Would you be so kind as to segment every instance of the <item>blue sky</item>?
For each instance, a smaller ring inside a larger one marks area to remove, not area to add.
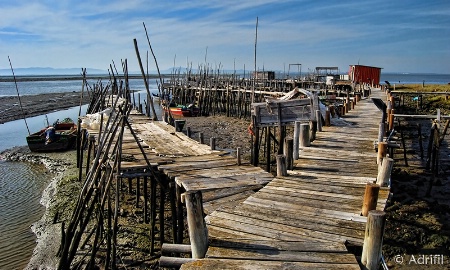
[[[121,59],[127,59],[130,71],[139,71],[132,39],[137,38],[143,62],[149,49],[142,22],[146,24],[152,46],[161,69],[167,69],[173,66],[185,68],[189,62],[195,68],[206,61],[211,67],[254,70],[255,18],[259,17],[257,53],[257,69],[287,71],[289,64],[300,63],[304,72],[319,66],[336,66],[344,73],[350,64],[358,64],[382,67],[384,72],[426,72],[450,74],[450,1],[446,0],[393,0],[288,1],[284,0],[201,0],[186,1],[102,0],[83,1],[65,0],[46,0],[42,1],[22,0],[8,1],[0,0],[0,68],[10,68],[7,56],[11,57],[14,68],[37,67],[70,68],[86,67],[106,70],[113,61],[120,66]],[[150,54],[150,70],[157,70]]]

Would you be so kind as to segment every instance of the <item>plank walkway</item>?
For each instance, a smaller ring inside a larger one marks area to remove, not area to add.
[[[348,251],[346,245],[363,246],[366,218],[360,215],[366,183],[375,181],[377,173],[376,156],[372,142],[377,139],[381,113],[369,99],[360,101],[353,110],[343,117],[347,123],[338,126],[324,127],[322,132],[318,132],[315,140],[311,146],[300,149],[300,158],[294,163],[294,170],[288,172],[287,177],[275,177],[259,191],[247,194],[248,198],[239,200],[238,204],[234,206],[223,205],[211,213],[207,210],[206,219],[210,244],[205,258],[184,264],[180,269],[342,269],[360,269],[356,257]],[[377,208],[383,211],[389,195],[389,188],[381,188]],[[198,188],[184,183],[185,177],[192,179],[201,178],[201,175],[181,176],[175,180],[189,190]],[[207,189],[211,181],[203,180],[201,188]],[[371,95],[381,97],[385,94],[376,89]]]
[[[294,162],[294,170],[288,171],[288,176],[276,177],[260,168],[246,163],[238,165],[236,159],[221,151],[211,150],[209,146],[198,143],[163,122],[149,121],[147,117],[134,113],[130,117],[130,121],[148,160],[171,181],[176,183],[178,204],[183,191],[202,191],[204,207],[210,244],[205,258],[184,264],[180,269],[360,269],[356,257],[348,251],[347,245],[361,246],[363,242],[366,219],[360,215],[366,183],[375,181],[377,173],[376,156],[373,145],[378,136],[378,124],[381,118],[381,113],[369,98],[359,102],[354,109],[343,117],[344,121],[337,121],[330,127],[324,127],[322,132],[318,132],[311,146],[300,149],[300,158]],[[148,167],[130,130],[126,129],[123,136],[121,170],[143,172]],[[389,188],[381,188],[377,208],[383,211],[389,194]],[[372,96],[385,97],[381,90],[374,90]]]

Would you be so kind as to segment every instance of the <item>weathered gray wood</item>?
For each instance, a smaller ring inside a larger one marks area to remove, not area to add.
[[[195,259],[191,258],[172,257],[162,256],[161,256],[159,260],[159,265],[160,267],[169,268],[178,268],[182,266],[184,264],[195,261]]]
[[[273,270],[287,269],[324,270],[334,269],[339,270],[359,270],[360,268],[357,263],[346,264],[326,263],[295,262],[268,261],[266,260],[244,260],[222,259],[204,259],[195,261],[183,265],[179,270],[190,270],[202,268],[203,269],[212,269],[247,270],[258,270],[262,269]]]
[[[389,186],[390,182],[391,172],[393,167],[394,161],[392,158],[388,158],[386,157],[384,158],[383,158],[381,166],[380,165],[379,170],[377,178],[377,184],[381,186]]]
[[[277,155],[276,159],[277,163],[277,176],[286,176],[287,174],[286,156],[284,155]]]
[[[164,243],[162,246],[161,251],[163,254],[172,253],[189,253],[189,255],[192,251],[191,245],[183,244],[176,244]]]
[[[252,115],[256,116],[255,123],[257,127],[272,126],[281,124],[284,125],[288,124],[292,124],[296,121],[300,121],[304,122],[309,120],[311,117],[311,101],[308,97],[308,99],[298,99],[285,101],[281,100],[272,100],[267,103],[252,103]],[[277,108],[280,107],[280,110]]]
[[[202,194],[199,190],[194,192],[186,192],[185,197],[187,216],[188,227],[189,235],[192,251],[192,258],[204,258],[205,255],[208,248],[208,234],[205,222],[203,216],[203,211]]]
[[[301,122],[297,121],[296,120],[294,127],[293,147],[293,159],[296,160],[299,158],[299,146],[300,128]]]
[[[382,245],[384,232],[385,220],[385,212],[376,210],[373,210],[369,212],[367,223],[366,226],[365,236],[362,254],[361,259],[362,264],[369,270],[378,270],[381,260]]]
[[[302,147],[307,147],[311,145],[310,138],[310,125],[307,123],[302,123],[300,126],[300,133],[299,146]]]

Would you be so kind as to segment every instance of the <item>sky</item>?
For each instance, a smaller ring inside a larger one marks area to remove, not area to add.
[[[450,74],[450,0],[341,0],[337,1],[241,0],[212,0],[172,1],[137,0],[93,0],[89,1],[71,0],[0,0],[0,69],[10,68],[8,55],[14,68],[41,67],[64,68],[91,68],[107,70],[113,62],[120,70],[122,61],[127,60],[129,71],[140,71],[132,39],[136,39],[144,66],[149,53],[149,71],[156,71],[156,66],[151,54],[144,28],[145,23],[151,45],[160,69],[165,70],[175,67],[184,70],[188,67],[195,68],[206,65],[215,69],[230,70],[254,70],[256,40],[256,65],[258,70],[289,71],[289,64],[302,64],[290,67],[291,73],[300,69],[304,72],[313,71],[317,66],[338,67],[342,73],[348,70],[349,65],[359,64],[384,68],[381,72],[418,72]],[[256,37],[256,20],[258,24]]]

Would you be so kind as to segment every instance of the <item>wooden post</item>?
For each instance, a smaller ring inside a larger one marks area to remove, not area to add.
[[[362,264],[366,267],[367,270],[378,270],[380,265],[381,257],[382,245],[384,232],[385,220],[385,212],[376,210],[370,210],[368,216],[366,226],[364,243],[363,248],[361,259]]]
[[[377,184],[381,186],[388,186],[391,174],[391,172],[393,167],[394,161],[392,158],[384,157],[382,160],[381,166],[379,166],[378,174],[377,179]]]
[[[391,110],[389,116],[389,130],[392,130],[394,127],[394,111],[396,110],[392,109]]]
[[[201,191],[189,191],[185,193],[185,198],[187,214],[188,229],[192,251],[192,258],[197,259],[204,258],[208,247],[208,234],[207,229],[203,215],[203,208],[202,195]]]
[[[383,142],[385,134],[385,124],[384,122],[380,122],[379,125],[378,141],[378,143]]]
[[[216,139],[215,137],[211,137],[210,140],[210,144],[211,150],[216,150]]]
[[[285,139],[284,150],[284,154],[286,158],[286,165],[288,170],[292,170],[294,166],[293,157],[293,139],[289,139],[287,138]]]
[[[199,135],[199,140],[200,144],[204,144],[204,136],[202,132],[200,132]]]
[[[367,183],[365,189],[365,191],[363,203],[362,210],[361,212],[362,216],[367,216],[369,211],[372,210],[376,210],[377,203],[380,186],[377,184],[371,183]]]
[[[331,126],[331,114],[330,109],[328,106],[326,109],[325,122],[325,126],[329,126],[327,127]]]
[[[242,154],[241,151],[242,153],[241,147],[237,147],[236,155],[237,157],[237,165],[240,166],[241,164],[241,158]]]
[[[266,147],[265,151],[266,157],[266,172],[270,172],[271,170],[271,134],[270,127],[265,127],[266,134],[265,138],[266,142],[265,147]]]
[[[388,143],[386,142],[379,142],[378,145],[378,151],[377,160],[377,164],[381,164],[382,159],[385,157],[386,157],[388,147]]]
[[[316,110],[315,113],[316,113],[317,127],[317,131],[321,132],[322,130],[322,117],[321,112],[320,110]]]
[[[313,120],[311,121],[310,122],[310,140],[311,142],[315,140],[316,136],[317,128],[317,121]]]
[[[189,127],[187,127],[187,131],[185,132],[187,132],[186,134],[190,139],[191,135],[191,128]]]
[[[301,122],[297,121],[296,120],[294,127],[294,131],[293,148],[293,159],[295,160],[299,159],[299,142],[300,130]]]
[[[286,158],[284,155],[277,155],[276,159],[277,163],[277,176],[287,176]]]
[[[310,125],[307,123],[302,123],[300,126],[300,131],[299,146],[302,147],[309,147],[311,143],[310,136]]]

